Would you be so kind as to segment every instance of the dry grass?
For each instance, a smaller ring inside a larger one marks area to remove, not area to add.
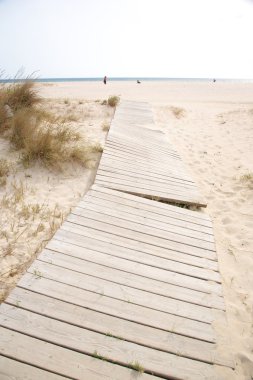
[[[7,176],[8,176],[10,170],[10,166],[9,162],[5,159],[0,159],[0,186],[2,186],[6,185],[7,180]]]
[[[107,102],[109,106],[114,107],[116,107],[119,102],[120,98],[117,96],[111,96],[109,97]]]
[[[5,159],[0,159],[0,177],[4,177],[8,175],[10,169],[10,165],[8,161]]]
[[[253,173],[249,173],[245,174],[240,177],[240,181],[245,182],[249,182],[253,181]]]
[[[184,117],[186,112],[185,111],[183,108],[171,106],[170,109],[174,116],[178,119],[180,119],[180,118]]]
[[[109,131],[110,127],[110,124],[106,123],[103,123],[102,126],[102,130],[106,132]]]
[[[62,124],[55,125],[48,121],[44,122],[41,121],[41,114],[37,119],[37,113],[32,110],[26,108],[16,112],[12,120],[12,125],[10,139],[16,148],[17,149],[22,149],[22,162],[27,167],[35,160],[39,160],[47,165],[51,165],[72,160],[75,160],[83,164],[88,160],[87,154],[89,149],[83,144],[79,144],[81,138],[80,134],[72,129],[68,125]]]
[[[27,107],[31,107],[41,102],[42,101],[40,97],[37,93],[34,82],[30,80],[27,80],[21,83],[15,83],[3,89],[1,94],[4,98],[4,102],[9,105],[14,112],[19,109]]]
[[[95,145],[94,143],[91,147],[92,152],[101,153],[103,152],[103,148],[101,144],[97,143]]]

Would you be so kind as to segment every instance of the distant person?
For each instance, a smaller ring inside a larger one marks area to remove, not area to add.
[[[214,84],[216,81],[216,79],[213,79]]]
[[[137,82],[139,85],[141,83],[138,79]]]
[[[107,76],[104,76],[104,77],[103,81],[105,85],[107,82]]]

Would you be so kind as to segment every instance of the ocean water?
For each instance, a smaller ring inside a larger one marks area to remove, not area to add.
[[[138,81],[136,80],[145,81],[179,81],[183,82],[187,81],[202,82],[213,82],[214,78],[177,78],[155,77],[107,77],[107,81]],[[102,81],[104,77],[95,77],[93,78],[35,78],[31,78],[33,81],[41,83],[46,82],[87,82]],[[218,83],[219,82],[243,82],[247,83],[249,82],[253,82],[253,79],[226,78],[215,78]],[[26,80],[27,79],[0,79],[0,83],[9,83]]]

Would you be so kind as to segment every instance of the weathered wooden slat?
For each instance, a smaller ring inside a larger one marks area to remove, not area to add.
[[[130,194],[138,196],[140,195],[145,197],[149,199],[152,199],[158,196],[161,201],[174,202],[182,203],[186,205],[194,205],[194,206],[198,205],[205,206],[204,202],[197,201],[194,196],[186,196],[183,194],[177,194],[170,192],[162,193],[156,190],[146,189],[140,187],[130,186],[125,184],[121,184],[114,182],[110,182],[102,180],[97,180],[96,182],[98,185],[113,189],[114,190],[122,191]]]
[[[168,283],[184,287],[195,290],[199,290],[206,293],[214,293],[222,296],[222,290],[220,284],[211,281],[207,281],[184,275],[174,272],[168,271]],[[74,232],[75,234],[76,241],[81,240],[83,234],[92,238],[94,234],[94,230],[80,226],[72,224],[72,223],[65,222],[63,226],[62,225],[62,229],[70,232]],[[105,241],[110,242],[115,240],[110,233],[106,237],[106,233],[101,233],[102,237]],[[132,240],[129,240],[129,244],[124,245],[130,249]],[[63,239],[64,242],[64,236]]]
[[[155,167],[159,164],[159,169],[163,169],[168,171],[172,170],[183,176],[190,177],[186,173],[182,163],[177,157],[173,157],[173,155],[165,154],[156,154],[151,154],[147,151],[138,153],[139,152],[128,152],[125,150],[116,147],[106,145],[103,151],[103,158],[111,157],[115,157],[121,161],[126,162],[130,161],[130,160],[135,162],[139,165],[144,165],[145,168],[147,164],[147,159],[151,161],[149,164]],[[170,162],[168,161],[173,161],[173,168],[169,167]]]
[[[113,174],[121,175],[126,177],[127,176],[130,178],[146,180],[152,181],[161,184],[166,184],[171,187],[175,187],[181,185],[190,190],[197,188],[189,182],[179,178],[175,178],[167,174],[165,175],[154,172],[145,173],[141,172],[136,172],[136,168],[132,169],[129,166],[124,168],[122,166],[120,169],[116,163],[113,165],[106,165],[101,162],[99,170],[100,173],[105,175],[107,173],[112,175]]]
[[[175,151],[171,150],[166,151],[162,151],[159,149],[154,147],[151,152],[147,147],[146,147],[142,144],[137,144],[124,141],[125,142],[120,141],[116,141],[112,138],[108,138],[106,144],[105,150],[109,153],[115,151],[126,154],[141,157],[148,157],[157,159],[158,152],[164,160],[168,157],[168,156],[174,158],[172,159],[177,159],[178,163],[182,162],[180,157]]]
[[[209,363],[214,363],[232,367],[233,364],[228,356],[221,355],[217,353],[216,345],[206,342],[167,332],[132,322],[80,307],[75,306],[73,311],[73,306],[74,305],[29,291],[17,287],[8,298],[6,303],[27,310],[58,320],[112,337],[112,343],[116,339],[121,339],[156,349],[175,354],[179,354],[185,357],[191,358]]]
[[[65,233],[67,236],[67,232],[73,233],[71,237],[75,239],[77,245],[82,245],[83,240],[83,236],[93,238],[97,240],[101,240],[105,242],[114,244],[116,240],[116,245],[130,249],[134,249],[136,251],[140,250],[142,252],[154,254],[156,248],[151,247],[147,244],[144,248],[142,244],[140,248],[138,244],[133,244],[133,240],[121,238],[116,238],[110,234],[88,228],[82,226],[74,225],[71,223],[65,222],[59,234],[57,233],[57,239],[59,236],[61,241],[69,241],[70,233],[65,240]],[[175,272],[168,272],[168,283],[185,287],[191,289],[195,290],[199,290],[206,293],[214,293],[222,296],[222,291],[220,285],[211,281],[209,282],[199,279],[193,278],[189,278],[189,276],[182,275]],[[170,258],[169,253],[166,249],[165,252],[165,258]],[[159,257],[163,257],[161,253],[161,248],[159,248],[158,251],[161,256]]]
[[[196,227],[194,224],[186,223],[175,222],[174,218],[169,218],[167,217],[165,221],[161,218],[155,214],[141,209],[129,206],[123,203],[119,203],[102,198],[96,197],[91,193],[88,195],[86,195],[85,199],[81,201],[78,206],[83,208],[87,207],[91,208],[95,210],[100,210],[101,213],[107,214],[110,212],[112,216],[121,217],[122,219],[133,220],[137,223],[150,226],[164,230],[172,232],[177,232],[178,234],[210,242],[214,242],[214,236],[210,233],[201,232],[201,228]]]
[[[127,176],[134,179],[137,178],[153,181],[153,182],[167,184],[171,186],[185,186],[185,188],[189,188],[190,189],[195,188],[189,182],[179,179],[181,178],[176,178],[167,174],[166,175],[155,173],[157,172],[148,172],[146,171],[145,173],[136,171],[136,168],[124,167],[119,167],[116,163],[108,165],[101,162],[100,164],[99,171],[102,174],[119,174]]]
[[[211,325],[162,312],[141,306],[132,304],[128,302],[108,297],[103,293],[103,289],[97,285],[96,292],[88,291],[79,287],[78,282],[69,281],[69,278],[64,279],[60,277],[51,276],[52,279],[44,277],[49,275],[44,272],[43,277],[30,273],[26,273],[21,279],[18,284],[19,287],[58,299],[69,303],[75,305],[83,307],[109,315],[158,329],[163,330],[213,343],[216,339]],[[69,284],[63,283],[62,281],[68,282]]]
[[[147,164],[147,159],[149,159],[151,163],[154,167],[159,164],[159,169],[163,168],[168,170],[169,160],[173,161],[173,170],[176,170],[178,174],[180,173],[181,175],[185,174],[185,170],[184,170],[182,162],[176,157],[171,154],[162,154],[160,151],[159,155],[157,154],[151,154],[148,150],[142,152],[132,151],[134,152],[129,151],[128,153],[127,149],[121,149],[118,147],[111,145],[106,145],[103,151],[103,156],[108,157],[112,156],[117,157],[124,162],[130,160],[138,160],[137,163],[140,164]]]
[[[94,239],[91,240],[91,244],[86,244],[92,248],[90,249],[58,240],[52,239],[47,246],[48,249],[65,254],[89,261],[125,271],[151,279],[154,279],[159,281],[163,281],[167,284],[160,283],[159,294],[164,294],[169,296],[169,297],[200,305],[224,310],[224,303],[222,297],[217,296],[214,294],[209,294],[196,291],[167,283],[167,272],[164,267],[158,268],[153,266],[154,260],[149,262],[145,257],[147,264],[144,264],[137,261],[135,255],[130,251],[132,258],[127,254],[121,253],[116,250],[115,255],[111,255],[111,248],[109,245],[108,248],[107,253],[100,252],[97,243],[94,251]],[[130,261],[133,257],[134,261]],[[155,261],[159,260],[157,257]]]
[[[158,220],[162,221],[165,223],[170,223],[172,222],[176,224],[190,229],[194,229],[201,232],[213,235],[212,226],[211,221],[199,218],[198,217],[198,211],[192,217],[190,209],[188,215],[182,214],[178,211],[180,207],[171,206],[167,204],[165,205],[170,207],[166,210],[159,208],[160,202],[154,202],[150,200],[143,198],[130,195],[131,194],[124,193],[110,189],[93,185],[91,190],[87,193],[86,197],[90,195],[100,199],[105,200],[111,201],[116,204],[122,204],[141,211],[143,213],[148,212],[152,214],[152,218]],[[142,203],[143,200],[149,202],[147,203]]]
[[[101,163],[109,165],[117,164],[117,167],[131,167],[136,169],[136,171],[145,173],[152,172],[165,175],[172,176],[172,173],[174,178],[183,179],[188,182],[192,183],[191,179],[187,174],[182,175],[182,169],[181,171],[176,167],[171,164],[161,164],[159,165],[152,160],[145,161],[144,158],[142,161],[133,158],[131,161],[121,155],[117,155],[116,153],[112,153],[108,154],[104,153],[101,159]]]
[[[106,232],[110,232],[111,235],[115,235],[120,236],[143,243],[173,250],[194,256],[201,257],[216,261],[216,254],[214,250],[209,250],[201,247],[202,242],[200,243],[200,247],[187,244],[177,241],[169,240],[145,233],[115,225],[111,225],[108,223],[102,221],[86,218],[72,214],[67,217],[67,222],[75,223],[76,225],[81,226],[92,228]],[[183,241],[187,239],[182,237]],[[136,225],[137,229],[138,227],[137,223]]]
[[[155,236],[160,237],[164,239],[182,243],[186,245],[202,248],[212,251],[215,251],[215,246],[213,241],[208,241],[201,239],[196,238],[191,235],[191,233],[186,234],[182,234],[180,229],[175,228],[174,231],[170,231],[165,224],[162,229],[152,223],[153,224],[149,225],[146,220],[142,220],[142,223],[137,223],[135,215],[133,218],[131,214],[121,212],[117,213],[111,208],[112,211],[103,212],[99,211],[104,209],[100,206],[96,208],[91,206],[88,202],[82,202],[82,207],[77,206],[71,213],[75,215],[84,217],[103,222],[107,221],[106,222],[111,225],[114,225],[128,229],[141,232],[147,234],[151,236]]]
[[[101,192],[104,194],[109,194],[118,197],[130,200],[134,202],[140,203],[143,208],[143,205],[148,206],[155,212],[160,212],[163,216],[171,215],[171,213],[175,213],[175,217],[179,215],[186,220],[188,216],[191,221],[197,220],[201,224],[207,226],[212,227],[212,224],[210,218],[207,214],[202,213],[185,209],[160,202],[154,202],[143,197],[138,197],[128,194],[109,189],[93,184],[92,189],[97,192]]]
[[[88,262],[81,266],[81,260],[66,255],[54,254],[43,253],[40,257],[40,260],[36,260],[29,269],[29,272],[57,280],[61,274],[68,277],[70,282],[67,282],[66,278],[62,277],[62,282],[81,287],[86,290],[97,292],[98,288],[103,289],[99,292],[116,299],[121,300],[168,313],[179,316],[207,323],[212,323],[214,319],[212,309],[197,305],[188,303],[145,291],[133,286],[130,279],[134,277],[129,274],[127,276],[122,273],[122,278],[121,283],[119,278],[120,272],[117,277],[117,271]],[[111,276],[114,275],[115,279]]]
[[[152,190],[156,191],[158,184],[157,180],[155,182],[150,179],[146,178],[134,178],[131,176],[124,174],[112,173],[106,172],[103,170],[99,170],[96,179],[101,180],[112,181],[116,183],[131,185],[131,186],[135,184],[137,187],[141,187],[148,190]],[[194,196],[197,196],[197,188],[190,188],[180,184],[171,183],[159,182],[159,194],[170,192],[174,194],[181,194],[188,195],[189,190]]]
[[[6,356],[41,368],[47,371],[55,372],[57,374],[76,380],[106,380],[110,379],[112,373],[115,380],[133,380],[133,377],[136,373],[131,370],[118,365],[107,362],[66,348],[31,337],[28,330],[28,336],[15,331],[0,327],[1,340],[0,341],[0,353]],[[142,374],[143,378],[149,380],[155,378],[147,374]],[[38,332],[40,329],[38,326]]]
[[[54,373],[51,373],[21,362],[8,358],[9,357],[0,356],[0,379],[3,380],[24,380],[22,379],[29,380],[64,380],[71,379],[70,377],[66,377],[60,376]]]
[[[2,312],[0,315],[0,322],[2,326],[6,327],[31,336],[48,341],[53,344],[67,347],[79,353],[92,355],[97,351],[102,357],[122,365],[128,365],[134,361],[138,361],[146,371],[165,378],[173,377],[182,378],[186,378],[194,380],[199,379],[203,380],[203,373],[207,379],[218,379],[214,366],[201,362],[159,351],[132,343],[117,339],[113,339],[113,345],[110,337],[93,332],[62,322],[23,310],[6,305],[2,305]]]

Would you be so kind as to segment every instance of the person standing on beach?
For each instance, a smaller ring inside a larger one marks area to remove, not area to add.
[[[104,77],[103,81],[105,85],[107,82],[107,76],[104,76]]]

